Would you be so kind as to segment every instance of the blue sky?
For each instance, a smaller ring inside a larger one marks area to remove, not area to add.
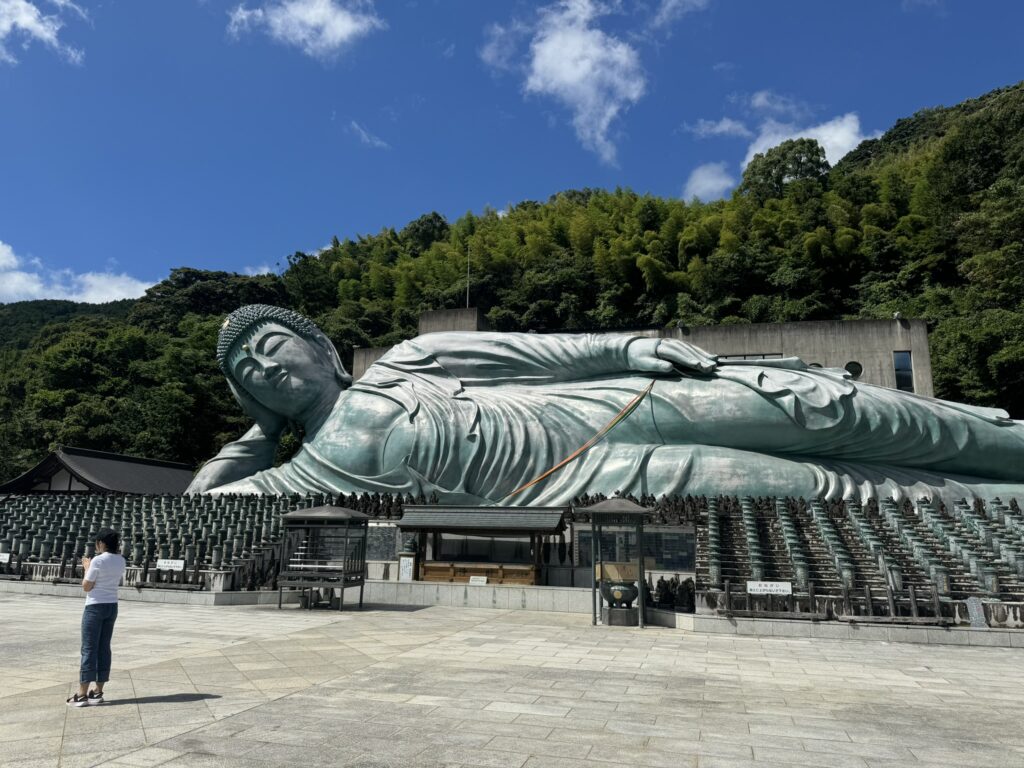
[[[664,196],[711,199],[729,193],[749,156],[793,135],[810,135],[822,141],[832,163],[863,139],[921,108],[958,102],[1021,79],[1024,4],[915,0],[844,3],[684,0],[544,2],[275,0],[0,0],[0,301],[50,297],[97,301],[138,294],[177,266],[250,272],[274,268],[295,250],[314,251],[331,241],[401,226],[431,209],[454,218],[571,188],[620,186]]]

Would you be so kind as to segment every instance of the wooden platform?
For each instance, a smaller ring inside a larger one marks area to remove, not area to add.
[[[537,585],[539,570],[535,565],[519,564],[472,563],[462,562],[444,562],[432,561],[420,564],[419,577],[421,581],[440,582],[468,583],[471,576],[482,576],[487,578],[487,584]]]

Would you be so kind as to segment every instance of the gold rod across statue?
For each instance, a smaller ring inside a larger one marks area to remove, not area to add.
[[[644,390],[637,395],[590,439],[582,446],[560,462],[532,480],[508,494],[503,500],[514,496],[542,481],[586,452],[596,445],[616,426],[627,418],[641,403],[646,396],[653,389],[654,383],[653,379]]]

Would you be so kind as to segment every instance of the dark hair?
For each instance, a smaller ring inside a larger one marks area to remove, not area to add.
[[[103,543],[106,547],[106,551],[112,553],[118,553],[120,544],[120,534],[109,528],[102,528],[95,534],[95,541]]]

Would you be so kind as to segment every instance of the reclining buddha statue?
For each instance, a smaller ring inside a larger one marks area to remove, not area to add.
[[[229,314],[220,330],[216,356],[232,391],[255,425],[199,469],[189,493],[385,492],[436,495],[446,503],[559,506],[584,493],[783,495],[834,498],[879,496],[958,498],[1024,496],[1024,422],[1012,420],[1003,411],[948,402],[855,381],[845,370],[812,368],[799,359],[727,361],[681,340],[622,335],[459,332],[425,334],[395,346],[353,383],[331,342],[309,319],[287,309],[252,304]],[[301,425],[305,439],[291,460],[273,467],[279,439],[290,423]]]

